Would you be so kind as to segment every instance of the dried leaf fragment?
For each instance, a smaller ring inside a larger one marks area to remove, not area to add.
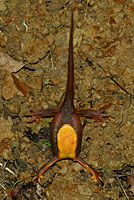
[[[3,98],[7,100],[14,97],[15,95],[16,97],[17,90],[14,84],[13,80],[11,76],[11,74],[7,74],[5,77],[3,86],[2,90],[2,94]]]
[[[25,84],[22,80],[18,79],[14,74],[10,74],[12,75],[12,78],[17,89],[27,98],[29,98],[30,88],[26,85]]]
[[[9,73],[16,72],[21,69],[24,65],[24,63],[17,61],[10,57],[11,56],[5,55],[5,54],[0,52],[0,70],[5,70],[9,72]]]

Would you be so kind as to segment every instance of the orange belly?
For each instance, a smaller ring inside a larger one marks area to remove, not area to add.
[[[64,124],[59,130],[57,136],[57,144],[59,152],[58,153],[58,158],[60,159],[69,158],[74,159],[76,158],[76,154],[77,140],[77,135],[74,129],[71,125],[67,124]]]

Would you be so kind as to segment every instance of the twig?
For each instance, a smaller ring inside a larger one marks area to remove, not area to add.
[[[23,24],[25,26],[26,32],[28,31],[28,27],[25,21],[24,19]]]
[[[119,180],[118,176],[115,176],[117,180],[118,181],[121,188],[124,193],[124,195],[125,195],[127,200],[129,200],[129,198],[122,184],[121,183],[120,178]]]
[[[3,169],[7,171],[13,175],[16,176],[16,175],[12,170],[7,167],[6,166],[7,163],[5,162],[4,166],[1,162],[0,165],[2,168],[3,166]]]
[[[52,55],[52,51],[50,49],[50,54],[51,66],[53,70],[54,68],[54,67]]]
[[[133,95],[130,93],[125,89],[114,79],[112,74],[110,72],[110,75],[105,78],[110,78],[118,87],[126,93],[130,95],[131,96]],[[107,72],[100,64],[97,64],[106,74]]]
[[[1,189],[2,187],[5,191],[6,189],[4,185],[0,183]]]
[[[131,95],[128,91],[121,86],[112,76],[108,76],[108,78],[109,78],[122,90],[128,94]]]

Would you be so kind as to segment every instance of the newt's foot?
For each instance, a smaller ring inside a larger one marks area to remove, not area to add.
[[[28,122],[30,123],[34,122],[38,123],[42,121],[42,111],[38,110],[37,111],[33,110],[30,110],[30,114],[24,116],[28,117],[32,117],[32,119]]]
[[[101,183],[104,183],[104,179],[102,178],[102,174],[96,171],[95,172],[94,174],[93,172],[91,179],[95,181],[95,184],[97,184],[100,179]]]
[[[109,115],[104,113],[106,108],[107,110],[111,105],[111,103],[107,103],[105,104],[101,106],[100,106],[98,110],[94,110],[97,112],[92,114],[95,115],[93,117],[96,123],[97,122],[103,122],[103,118],[108,118],[109,116]]]
[[[103,118],[107,118],[110,116],[107,114],[105,114],[103,110],[98,110],[94,111],[94,112],[92,116],[92,118],[93,118],[95,122],[103,122]]]
[[[98,110],[92,110],[91,113],[91,119],[92,117],[95,121],[96,122],[103,122],[103,118],[108,118],[109,116],[109,115],[104,113],[106,108],[107,110],[111,105],[111,103],[107,103],[105,104],[101,106],[100,106]]]
[[[38,173],[33,177],[32,181],[35,181],[37,178],[37,182],[40,184],[40,180],[44,177],[42,175],[38,175]]]

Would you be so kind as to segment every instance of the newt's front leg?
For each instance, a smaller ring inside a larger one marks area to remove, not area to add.
[[[76,113],[79,114],[80,117],[86,117],[94,119],[96,122],[103,122],[103,118],[105,118],[109,117],[109,115],[104,113],[105,109],[109,108],[111,105],[111,103],[108,103],[102,106],[97,110],[91,109],[84,109],[76,110]]]
[[[30,123],[35,122],[39,123],[40,122],[42,118],[47,117],[54,117],[60,110],[61,109],[57,107],[57,108],[50,109],[38,110],[32,110],[31,109],[30,114],[24,115],[27,117],[31,117],[33,118],[29,121]]]
[[[77,115],[78,113],[80,117],[86,117],[94,119],[96,122],[103,122],[103,118],[105,118],[109,117],[109,115],[104,113],[104,111],[102,110],[98,110],[86,109],[84,110],[79,110],[75,111],[77,112]]]

